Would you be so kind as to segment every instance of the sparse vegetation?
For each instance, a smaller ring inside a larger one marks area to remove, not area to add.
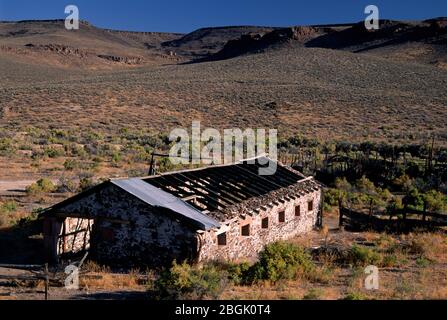
[[[346,262],[354,266],[358,266],[377,265],[381,260],[380,254],[373,249],[356,245],[353,245],[349,251],[346,258]]]
[[[27,187],[26,192],[27,190],[27,193],[34,196],[49,193],[55,191],[56,187],[52,181],[50,179],[46,178],[41,178],[34,183]]]
[[[381,214],[397,212],[404,208],[444,213],[447,209],[447,179],[446,82],[445,57],[424,43],[410,43],[415,53],[426,48],[432,53],[405,59],[396,63],[393,58],[380,56],[380,49],[368,55],[290,44],[257,54],[200,64],[174,64],[203,51],[203,47],[197,48],[174,47],[180,57],[165,57],[163,52],[151,51],[163,42],[179,38],[174,34],[145,35],[137,33],[128,38],[146,49],[114,43],[94,50],[114,49],[123,54],[142,55],[146,60],[138,67],[98,60],[98,55],[74,58],[72,46],[64,47],[69,56],[57,55],[58,45],[47,46],[43,54],[37,52],[39,64],[29,61],[22,63],[27,56],[0,48],[0,102],[0,179],[7,181],[27,181],[26,194],[8,187],[7,197],[0,194],[0,251],[15,254],[23,243],[28,245],[31,240],[25,230],[38,222],[39,207],[46,207],[71,193],[84,191],[106,178],[121,176],[139,176],[147,174],[151,152],[167,153],[171,146],[168,135],[172,128],[190,128],[191,120],[201,119],[203,127],[223,128],[278,128],[280,160],[316,177],[328,186],[324,199],[325,216],[335,215],[339,202],[364,213]],[[156,276],[158,280],[141,284],[141,274],[135,271],[116,273],[112,268],[88,262],[83,267],[90,275],[81,278],[82,289],[98,288],[110,290],[147,287],[161,298],[179,298],[188,299],[211,298],[345,299],[349,300],[427,298],[445,299],[447,286],[445,270],[447,246],[446,233],[420,230],[405,234],[363,232],[354,236],[349,232],[325,229],[318,233],[314,243],[277,242],[266,246],[255,263],[207,263],[202,266],[177,263]],[[382,277],[380,290],[366,293],[363,287],[364,267],[370,264],[378,265]],[[225,29],[220,28],[220,36],[206,35],[202,44],[212,51],[226,44]],[[178,169],[167,157],[156,160],[156,172]],[[9,45],[25,51],[14,36],[1,38]],[[390,45],[393,55],[401,53],[400,48]],[[29,36],[46,37],[42,30]],[[324,248],[315,255],[310,247]],[[10,234],[11,230],[20,230],[19,236]],[[131,57],[117,57],[128,62]],[[113,32],[107,31],[108,40]]]
[[[220,270],[218,270],[214,264],[206,264],[203,266],[191,266],[185,262],[181,264],[174,262],[171,268],[162,272],[155,285],[162,298],[177,299],[191,299],[218,298],[222,291],[226,283],[226,275]]]
[[[311,259],[310,254],[300,247],[290,243],[284,242],[277,242],[268,245],[259,253],[259,261],[247,270],[247,278],[248,282],[258,282],[264,280],[275,282],[282,280],[288,280],[296,278],[299,275],[305,275],[313,271],[315,267]]]
[[[303,300],[317,300],[321,299],[322,293],[321,289],[312,288],[303,296]]]

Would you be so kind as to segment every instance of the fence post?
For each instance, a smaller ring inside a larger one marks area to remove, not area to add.
[[[321,228],[323,226],[323,222],[324,206],[324,192],[323,189],[321,193],[320,206],[317,219],[317,227]]]
[[[425,223],[426,220],[427,214],[427,203],[424,199],[423,210],[423,215],[422,219]]]
[[[342,202],[340,198],[338,202],[339,202],[339,227],[340,229],[343,225],[343,217]]]
[[[45,263],[45,300],[48,300],[48,296],[49,282],[48,264],[49,263]]]

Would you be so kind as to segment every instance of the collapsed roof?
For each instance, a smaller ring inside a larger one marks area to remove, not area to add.
[[[242,160],[241,162],[229,165],[213,166],[205,168],[168,173],[145,178],[143,180],[187,202],[210,217],[222,222],[241,214],[248,213],[263,206],[269,206],[273,203],[280,202],[320,189],[319,185],[312,177],[308,178],[298,172],[264,157],[251,160]],[[270,170],[270,175],[259,175],[259,169]]]
[[[264,157],[239,162],[234,164],[213,166],[203,168],[173,172],[148,177],[124,179],[113,179],[55,205],[47,210],[46,214],[63,210],[64,206],[95,192],[108,185],[112,184],[130,195],[135,197],[152,207],[164,209],[194,223],[200,229],[207,230],[220,227],[221,223],[244,214],[250,214],[263,209],[320,189],[322,187],[311,177],[307,178],[300,173]],[[270,170],[271,175],[259,175],[259,169]]]

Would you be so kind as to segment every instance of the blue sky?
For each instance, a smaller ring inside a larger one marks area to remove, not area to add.
[[[0,0],[0,20],[52,19],[65,17],[64,9],[67,4],[74,4],[79,7],[81,19],[90,21],[96,26],[123,30],[146,31],[189,32],[201,27],[212,26],[245,25],[285,26],[350,22],[363,20],[365,16],[363,12],[366,5],[373,4],[379,6],[381,18],[415,20],[447,15],[447,0],[427,0],[423,1],[409,0],[297,0],[198,0],[194,1],[180,0],[159,1],[141,0],[114,1],[98,0]]]

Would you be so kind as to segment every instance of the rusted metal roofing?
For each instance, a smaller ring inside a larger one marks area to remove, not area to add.
[[[214,219],[202,213],[191,205],[167,192],[155,187],[139,178],[127,179],[111,180],[112,183],[127,192],[138,198],[148,204],[154,207],[158,207],[168,209],[187,218],[202,224],[205,230],[220,226],[220,223]]]

